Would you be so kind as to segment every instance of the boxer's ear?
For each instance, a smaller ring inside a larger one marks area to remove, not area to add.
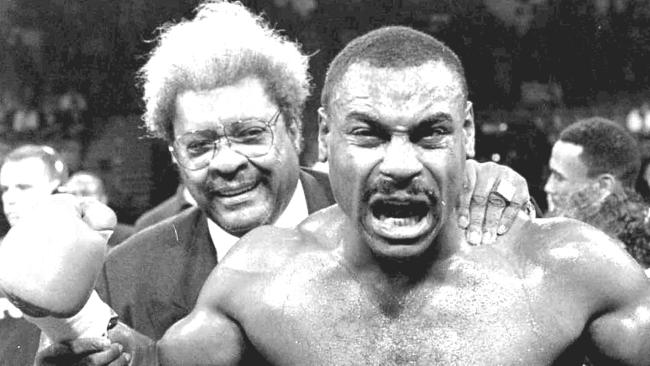
[[[474,117],[473,106],[471,101],[467,101],[465,109],[465,118],[463,122],[464,140],[465,150],[467,158],[473,158],[475,155],[475,130]]]
[[[318,110],[318,121],[319,128],[318,143],[318,162],[327,162],[328,156],[328,146],[329,124],[329,118],[324,108],[320,107]]]

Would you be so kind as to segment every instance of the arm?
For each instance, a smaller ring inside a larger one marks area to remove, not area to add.
[[[108,332],[108,337],[111,343],[102,339],[79,339],[67,342],[54,344],[38,353],[35,364],[39,366],[70,365],[70,363],[88,365],[104,365],[115,366],[128,364],[132,366],[183,365],[236,365],[240,363],[244,352],[244,338],[237,324],[218,310],[214,303],[216,296],[210,289],[214,287],[205,286],[195,308],[189,315],[175,324],[168,330],[160,341],[156,342],[123,324],[119,323]]]
[[[581,275],[581,287],[587,289],[590,299],[595,299],[592,318],[585,328],[585,334],[588,347],[588,355],[595,365],[650,365],[650,282],[637,262],[614,241],[607,237],[600,242],[592,241],[582,257],[587,259],[582,264],[583,270],[578,270]],[[609,245],[603,247],[602,242]]]
[[[458,214],[460,227],[466,230],[468,242],[473,245],[494,243],[497,235],[505,234],[512,225],[519,211],[526,208],[530,199],[526,180],[520,175],[509,167],[490,162],[479,163],[474,160],[466,160],[466,176],[459,202]]]
[[[158,343],[158,355],[161,365],[167,366],[176,365],[238,365],[243,358],[245,346],[244,336],[238,325],[233,321],[213,307],[201,303],[200,299],[196,307],[189,315],[172,326]]]
[[[650,293],[647,289],[639,294],[638,298],[622,307],[599,317],[593,321],[589,328],[589,334],[592,344],[592,348],[589,356],[595,365],[628,365],[633,366],[650,365]]]
[[[238,365],[242,360],[245,349],[245,342],[243,333],[238,324],[220,310],[219,305],[222,276],[218,276],[219,270],[215,269],[208,278],[202,289],[192,312],[169,328],[161,339],[156,343],[123,325],[116,326],[109,334],[111,341],[121,343],[124,347],[124,351],[130,354],[133,360],[131,365],[161,365],[165,366],[180,365]]]

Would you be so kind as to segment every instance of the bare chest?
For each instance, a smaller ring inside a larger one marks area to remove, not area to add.
[[[355,280],[311,281],[280,279],[265,286],[261,303],[243,316],[243,326],[254,347],[274,365],[486,365],[551,365],[580,334],[582,323],[557,317],[558,313],[571,312],[569,308],[557,309],[565,305],[544,298],[545,290],[539,286],[531,286],[527,278],[481,276],[459,283],[426,286],[405,296],[393,297]]]

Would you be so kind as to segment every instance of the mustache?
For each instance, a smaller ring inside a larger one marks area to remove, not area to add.
[[[384,179],[379,179],[370,186],[363,195],[364,201],[369,201],[372,196],[377,194],[389,196],[399,192],[399,193],[416,196],[421,195],[425,195],[432,203],[438,201],[438,195],[435,189],[426,185],[421,180],[414,180],[407,183],[399,182],[392,179]]]

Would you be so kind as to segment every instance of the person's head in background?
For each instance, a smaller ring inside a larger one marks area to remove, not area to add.
[[[144,121],[150,133],[166,141],[179,167],[181,178],[201,209],[224,230],[238,237],[259,225],[273,223],[288,205],[298,182],[301,141],[301,115],[309,90],[308,59],[294,42],[289,41],[269,27],[266,21],[250,12],[241,4],[222,1],[211,1],[199,6],[195,19],[168,26],[162,30],[158,43],[140,74],[144,92],[145,108]]]
[[[93,173],[86,171],[81,171],[74,173],[63,187],[63,191],[79,197],[87,197],[96,199],[104,204],[108,204],[108,199],[103,182],[100,177]]]
[[[597,210],[600,203],[611,194],[621,195],[628,191],[633,191],[641,163],[639,147],[635,138],[622,126],[612,121],[597,116],[576,122],[563,130],[553,148],[549,163],[551,173],[544,188],[547,195],[548,207],[548,216],[558,216],[578,218],[584,214],[584,210]]]
[[[5,214],[11,226],[13,226],[42,199],[52,194],[61,184],[65,183],[68,177],[68,170],[60,155],[51,147],[44,145],[30,145],[21,146],[11,151],[5,158],[0,169],[0,188],[2,192],[2,201]]]

